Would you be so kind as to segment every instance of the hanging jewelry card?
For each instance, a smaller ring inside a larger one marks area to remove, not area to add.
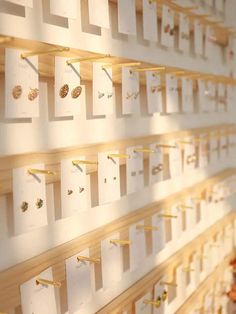
[[[136,35],[136,4],[135,0],[117,0],[118,12],[118,31],[121,33],[129,35]]]
[[[110,28],[109,8],[109,1],[107,0],[88,0],[89,18],[89,23],[96,26],[108,29]]]
[[[140,96],[139,77],[139,73],[132,70],[135,70],[131,67],[122,67],[122,110],[123,114],[127,114],[138,113],[140,109]]]
[[[158,38],[158,32],[157,13],[157,3],[155,2],[151,2],[148,0],[142,0],[143,12],[143,33],[144,39],[154,42],[157,42]]]
[[[133,146],[135,147],[130,147],[126,149],[126,154],[130,156],[127,160],[126,167],[127,190],[127,194],[129,194],[137,192],[143,189],[144,185],[144,166],[143,153],[137,150],[142,149],[142,147],[138,146]]]

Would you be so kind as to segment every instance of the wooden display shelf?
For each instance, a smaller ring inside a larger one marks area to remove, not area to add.
[[[51,176],[47,176],[47,183],[52,183],[60,180],[60,162],[62,159],[71,158],[78,156],[86,156],[86,160],[93,160],[97,161],[97,152],[108,152],[112,150],[117,150],[121,153],[125,153],[125,148],[143,144],[144,148],[153,143],[158,143],[162,144],[172,140],[183,139],[189,137],[197,137],[201,134],[216,134],[220,135],[228,132],[228,134],[235,132],[235,126],[232,124],[222,124],[211,127],[200,128],[192,129],[157,135],[155,135],[124,140],[108,143],[75,148],[55,150],[46,153],[42,152],[28,154],[8,156],[6,157],[0,157],[0,175],[1,179],[0,186],[0,195],[12,192],[12,169],[29,165],[36,163],[41,163],[45,164],[46,168],[56,172],[56,175]],[[97,165],[87,165],[87,173],[89,173],[97,171]],[[121,158],[120,165],[125,164],[125,160]],[[167,153],[167,149],[163,150]]]
[[[129,226],[143,219],[146,223],[150,223],[151,216],[159,212],[164,208],[168,211],[172,205],[182,201],[187,197],[200,197],[206,190],[211,189],[214,185],[235,173],[235,169],[228,169],[218,175],[172,195],[172,196],[137,210],[125,216],[102,227],[92,231],[64,244],[54,248],[35,257],[1,272],[0,273],[0,300],[1,310],[7,311],[20,305],[20,299],[19,286],[23,283],[41,272],[51,266],[53,267],[53,271],[56,281],[61,281],[65,286],[65,260],[70,257],[87,248],[90,248],[90,255],[95,258],[100,256],[100,242],[112,234],[117,232],[120,233],[120,238],[125,240],[128,239],[128,230]],[[156,276],[164,272],[170,266],[176,265],[176,258],[182,259],[182,253],[190,254],[189,252],[193,250],[195,246],[202,245],[208,237],[213,237],[213,235],[221,230],[226,225],[233,221],[236,217],[236,213],[231,213],[218,222],[202,235],[193,241],[193,243],[188,245],[174,256],[176,257],[167,261],[156,270]],[[113,313],[109,311],[104,313]]]

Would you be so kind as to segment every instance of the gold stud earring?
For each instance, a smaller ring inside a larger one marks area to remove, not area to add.
[[[165,289],[162,294],[162,301],[166,301],[168,294],[168,293]]]
[[[82,91],[82,87],[80,86],[78,86],[74,88],[71,93],[71,97],[75,99],[79,97],[80,96]]]
[[[69,91],[69,87],[68,84],[64,84],[60,89],[59,94],[61,98],[65,98],[67,95]]]
[[[73,190],[68,189],[67,191],[67,195],[71,195],[73,192]]]
[[[38,198],[36,202],[36,206],[38,209],[42,207],[43,205],[43,200],[40,198]]]
[[[34,89],[30,88],[30,91],[28,95],[28,99],[31,101],[32,101],[38,97],[39,93],[39,89],[35,88]]]
[[[21,209],[23,213],[24,212],[27,211],[28,207],[28,202],[23,201],[21,205]]]
[[[19,85],[15,86],[12,90],[12,95],[14,99],[19,99],[21,97],[22,93],[22,87]]]
[[[156,301],[156,306],[155,304],[156,308],[159,308],[161,305],[161,300],[162,300],[160,296],[159,296]]]

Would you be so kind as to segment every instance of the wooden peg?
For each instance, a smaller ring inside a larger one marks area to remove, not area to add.
[[[145,231],[151,231],[154,230],[152,231],[158,230],[158,227],[149,225],[138,225],[137,224],[136,229],[143,229]]]
[[[61,287],[61,282],[54,281],[40,278],[37,278],[36,281],[36,285],[42,284],[40,285],[45,285],[49,286],[47,285],[52,285],[59,288]]]
[[[185,71],[174,71],[172,72],[166,73],[169,74],[176,76],[182,75],[186,73]]]
[[[190,267],[186,267],[181,270],[184,272],[191,272],[195,270],[190,268]]]
[[[183,210],[188,209],[193,209],[193,207],[192,206],[188,206],[183,204],[180,204],[178,207],[178,208]]]
[[[139,62],[126,62],[128,63],[124,63],[110,64],[106,64],[101,67],[104,69],[109,68],[113,68],[128,67],[136,67],[141,65],[141,63]]]
[[[49,170],[39,169],[30,169],[32,168],[28,169],[28,172],[30,175],[37,174],[53,175],[57,175],[55,174],[57,173]]]
[[[132,243],[132,241],[128,240],[115,239],[111,239],[110,242],[112,244],[118,244],[122,246],[131,245]]]
[[[30,56],[50,54],[53,53],[68,51],[71,49],[67,47],[63,47],[65,48],[58,48],[47,50],[40,51],[36,51],[26,52],[21,54],[21,58],[24,59]]]
[[[93,161],[83,160],[73,160],[72,163],[74,166],[81,164],[92,165],[92,164],[96,164],[97,166],[98,162],[97,161]]]
[[[160,285],[165,285],[175,287],[179,286],[175,283],[173,282],[168,282],[162,281],[164,282],[160,282]]]
[[[99,258],[94,258],[83,256],[78,256],[77,259],[78,262],[82,262],[84,261],[96,264],[96,263],[100,263],[101,261],[101,259]]]
[[[142,68],[131,70],[134,72],[140,72],[155,71],[165,71],[166,69],[166,67],[151,67],[149,68]]]
[[[178,216],[177,215],[165,214],[159,214],[158,217],[163,218],[168,218],[166,219],[173,218],[178,218]]]
[[[157,144],[156,147],[159,148],[157,147],[166,148],[177,148],[177,146],[175,145],[161,144]]]
[[[66,61],[67,65],[74,64],[72,63],[87,62],[94,61],[106,58],[111,58],[111,55],[109,54],[105,54],[103,55],[97,56],[87,57],[77,58],[69,59]]]
[[[118,158],[124,158],[129,159],[130,157],[130,155],[126,154],[108,154],[107,158],[109,159]]]
[[[14,38],[9,36],[4,36],[6,37],[1,36],[0,39],[0,44],[6,43],[11,41],[15,39]]]
[[[135,151],[133,152],[137,153],[139,152],[148,153],[154,153],[155,151],[148,148],[137,148],[133,150]]]
[[[195,144],[191,141],[189,141],[179,140],[178,143],[183,144],[188,144],[192,145]]]

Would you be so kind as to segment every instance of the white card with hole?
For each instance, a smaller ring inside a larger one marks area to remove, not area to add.
[[[80,63],[74,63],[69,65],[65,62],[69,59],[68,58],[55,56],[55,84],[54,88],[55,102],[55,117],[61,117],[72,116],[80,114],[81,110],[81,96],[82,88],[80,84]]]
[[[182,78],[182,111],[188,113],[192,113],[194,109],[193,106],[193,81],[190,79],[186,78]]]
[[[215,83],[210,81],[209,83],[208,81],[208,89],[209,93],[208,97],[209,99],[208,104],[208,108],[210,112],[215,112],[216,110],[216,85]]]
[[[47,225],[47,216],[46,195],[45,174],[34,174],[32,175],[28,173],[28,168],[37,169],[44,169],[44,164],[35,164],[20,168],[13,168],[13,199],[14,221],[14,231],[15,235],[27,232],[45,225]]]
[[[163,180],[164,176],[163,177],[164,167],[164,157],[163,148],[159,147],[157,147],[158,143],[154,143],[150,145],[150,149],[154,151],[154,153],[151,153],[149,156],[149,184],[151,185],[155,183]]]
[[[50,0],[50,14],[51,14],[67,18],[76,19],[77,17],[77,0],[70,0],[68,3],[68,0]]]
[[[163,86],[161,86],[161,78],[159,74],[158,76],[158,73],[154,71],[146,71],[146,89],[147,97],[148,113],[152,114],[156,112],[162,112],[163,110],[162,98],[163,90]]]
[[[221,83],[219,83],[217,87],[218,102],[217,111],[220,112],[225,112],[227,111],[227,107],[226,92],[226,85]]]
[[[218,141],[218,137],[216,133],[212,133],[209,141],[210,160],[211,163],[213,164],[217,162],[219,157],[218,152],[218,146],[219,142]]]
[[[38,57],[36,56],[29,57],[26,59],[22,59],[21,54],[26,51],[17,50],[17,49],[6,48],[5,51],[5,118],[24,118],[39,117],[39,86],[38,63]]]
[[[149,292],[147,293],[137,301],[135,303],[135,314],[152,314],[152,306],[149,305],[151,304],[147,304],[146,305],[145,300],[152,300],[152,296],[151,292]]]
[[[98,153],[98,180],[99,200],[99,204],[102,205],[103,204],[112,202],[120,199],[120,165],[119,158],[115,157],[112,156],[114,154],[116,155],[119,154],[119,151],[109,151],[111,152]],[[109,155],[111,155],[111,156],[110,158]]]
[[[166,241],[165,230],[165,219],[162,217],[160,217],[160,214],[164,214],[164,211],[162,210],[157,214],[153,216],[152,217],[152,225],[158,228],[157,229],[152,231],[152,236],[153,252],[154,254],[158,253],[162,250],[164,249]]]
[[[154,289],[154,300],[158,300],[160,298],[161,300],[160,307],[158,307],[158,308],[154,306],[153,309],[154,309],[153,314],[168,314],[168,288],[161,284],[162,281],[166,281],[162,279],[155,284]],[[163,300],[166,292],[167,294],[166,300]]]
[[[9,2],[22,6],[26,7],[33,8],[33,0],[7,0],[5,1]]]
[[[181,147],[174,141],[172,141],[168,143],[171,146],[176,146],[176,148],[169,148],[169,169],[171,178],[173,178],[177,177],[181,175],[183,171],[182,166],[182,154]]]
[[[83,162],[86,158],[83,156],[78,156],[77,158],[69,159],[65,159],[61,160],[61,198],[62,214],[62,218],[63,218],[77,214],[80,212],[86,211],[89,207],[89,196],[87,184],[86,168],[86,164],[73,164],[73,161],[79,161]]]
[[[184,138],[184,156],[183,165],[184,171],[185,173],[194,169],[195,169],[196,165],[197,157],[196,153],[196,149],[194,141],[194,139],[190,137],[186,138]]]
[[[136,4],[135,0],[119,0],[117,1],[118,11],[118,31],[121,33],[129,35],[136,35]]]
[[[171,227],[172,241],[178,241],[182,235],[183,231],[183,217],[182,210],[177,204],[173,206],[172,205],[171,211],[171,215],[176,216],[178,217],[175,217],[171,218]]]
[[[179,50],[188,54],[190,49],[190,33],[189,18],[187,15],[180,13],[179,18],[180,18],[179,35]]]
[[[109,11],[109,1],[107,0],[88,0],[89,19],[89,23],[96,26],[109,29],[110,28]]]
[[[162,8],[162,14],[161,39],[161,43],[162,45],[167,47],[172,48],[174,47],[174,11],[172,10],[167,6],[163,5]]]
[[[207,166],[208,164],[209,150],[208,141],[207,137],[209,136],[206,134],[202,134],[204,135],[200,135],[199,140],[199,168],[203,168]]]
[[[77,258],[79,256],[89,257],[89,249],[86,249],[67,259],[66,260],[66,273],[67,289],[68,307],[69,313],[74,313],[77,311],[92,299],[92,294],[93,290],[92,283],[92,267],[90,262],[86,261],[78,261]]]
[[[53,280],[52,268],[48,268],[37,276],[24,283],[20,285],[21,302],[22,312],[25,314],[39,314],[44,313],[57,314],[56,298],[55,293],[56,288],[52,285],[46,285],[36,284],[36,279],[40,278],[48,280]]]
[[[205,52],[204,54],[206,58],[212,58],[210,57],[214,56],[215,44],[215,35],[214,28],[210,27],[211,26],[206,26],[205,37]]]
[[[169,113],[178,113],[179,111],[178,91],[178,80],[175,76],[170,74],[166,74],[166,112]]]
[[[203,54],[203,26],[202,22],[196,19],[194,22],[194,48],[195,54],[199,55],[197,56],[202,56]]]
[[[112,240],[119,240],[120,238],[120,234],[118,233],[114,233],[116,234],[113,234],[109,237],[101,241],[101,255],[102,269],[103,289],[109,289],[109,287],[120,281],[122,276],[122,248],[120,244],[115,243],[111,243]]]
[[[184,296],[185,296],[186,286],[186,274],[183,270],[183,265],[181,265],[177,267],[175,271],[176,275],[176,282],[177,286],[176,291],[177,289],[176,297],[180,300],[182,301]]]
[[[136,147],[130,147],[126,149],[126,154],[130,156],[129,157],[126,162],[126,169],[127,189],[127,194],[130,194],[142,190],[144,186],[144,168],[143,153],[138,151],[138,149],[142,149],[142,147],[138,146],[134,146]]]
[[[144,39],[155,42],[157,42],[158,38],[158,32],[157,13],[157,6],[156,2],[151,2],[151,4],[149,0],[144,0],[142,1],[143,7],[143,33]]]
[[[113,105],[114,97],[113,93],[112,72],[112,68],[103,68],[104,63],[97,62],[93,62],[93,114],[96,115],[108,115],[113,113]]]
[[[185,201],[184,203],[188,208],[185,209],[186,229],[187,231],[191,231],[195,227],[197,219],[197,214],[196,203],[191,199],[193,198],[188,197]]]
[[[138,113],[140,109],[140,94],[139,77],[139,73],[131,70],[135,70],[131,67],[122,67],[122,110],[123,114],[127,114]]]
[[[137,226],[142,225],[144,225],[144,221],[139,221],[138,223],[134,224],[129,227],[129,239],[132,243],[130,246],[130,251],[129,249],[130,255],[130,270],[131,272],[137,269],[142,265],[146,258],[146,247],[145,232],[142,228],[137,228]]]

